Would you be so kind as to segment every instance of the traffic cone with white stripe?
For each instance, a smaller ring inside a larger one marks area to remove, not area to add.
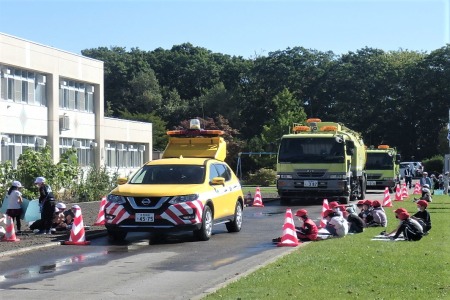
[[[5,235],[1,241],[4,242],[17,242],[21,240],[17,238],[15,233],[14,224],[12,217],[8,216],[6,216],[6,230]]]
[[[408,193],[406,183],[403,183],[402,190],[402,199],[403,199],[408,197]]]
[[[72,210],[74,210],[74,215],[75,215],[71,230],[69,241],[66,241],[61,244],[65,245],[89,245],[91,241],[86,241],[85,238],[85,232],[83,220],[80,206],[76,205],[72,206]]]
[[[417,195],[421,195],[421,189],[420,184],[421,183],[417,182],[416,181],[414,189],[413,194]]]
[[[392,204],[391,197],[389,192],[389,188],[387,187],[386,186],[384,193],[383,207],[390,207],[394,206]]]
[[[103,196],[100,203],[100,207],[97,219],[95,223],[94,222],[94,226],[98,226],[105,225],[105,215],[104,210],[106,203],[106,196]]]
[[[328,199],[324,199],[323,202],[321,216],[319,227],[320,228],[325,228],[327,223],[327,222],[324,217],[324,212],[329,209]]]
[[[401,191],[400,186],[398,183],[396,187],[395,197],[395,201],[401,201],[403,200]]]
[[[285,246],[289,246],[294,247],[299,245],[299,240],[298,240],[295,228],[292,212],[290,208],[287,208],[285,216],[285,220],[283,228],[283,234],[281,238],[281,241],[276,245],[279,247]]]
[[[255,207],[264,207],[264,205],[262,201],[262,197],[261,194],[260,189],[261,188],[257,187],[256,188],[254,199],[252,206]]]

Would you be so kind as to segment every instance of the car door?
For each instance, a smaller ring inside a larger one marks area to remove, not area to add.
[[[221,163],[212,163],[210,171],[210,183],[214,177],[222,177],[226,180],[224,185],[211,185],[215,192],[215,196],[213,200],[215,210],[214,214],[216,219],[225,217],[234,214],[235,203],[236,199],[234,199],[232,191],[232,177],[228,168],[225,164]]]

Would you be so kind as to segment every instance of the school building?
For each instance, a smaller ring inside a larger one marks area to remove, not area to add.
[[[61,154],[69,148],[77,148],[79,166],[105,167],[126,177],[152,158],[152,124],[148,123],[104,117],[104,67],[103,62],[5,34],[0,32],[0,132],[1,140],[0,155],[2,163],[9,160],[16,166],[19,155],[29,148],[37,149],[50,145],[54,162],[58,162]]]

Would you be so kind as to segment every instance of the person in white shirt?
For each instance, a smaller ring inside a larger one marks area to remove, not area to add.
[[[324,216],[327,221],[327,226],[326,224],[325,228],[332,236],[337,237],[344,237],[348,232],[348,223],[346,219],[341,216],[340,217],[337,213],[332,210],[329,209],[324,212]]]
[[[22,192],[21,194],[20,190],[22,187],[21,183],[18,181],[13,181],[12,185],[11,186],[8,191],[8,204],[6,214],[7,215],[13,219],[13,222],[16,221],[16,225],[17,229],[16,233],[21,233],[21,218],[22,210],[21,205],[23,201],[22,196]]]

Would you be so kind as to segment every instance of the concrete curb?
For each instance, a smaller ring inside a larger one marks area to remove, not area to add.
[[[25,248],[21,248],[0,253],[0,258],[7,256],[9,257],[20,254],[40,249],[52,247],[57,246],[61,246],[63,241],[59,241],[55,242],[50,242],[45,244],[27,247]],[[106,229],[105,232],[101,232],[89,235],[86,235],[86,240],[89,240],[105,236],[107,235]]]

